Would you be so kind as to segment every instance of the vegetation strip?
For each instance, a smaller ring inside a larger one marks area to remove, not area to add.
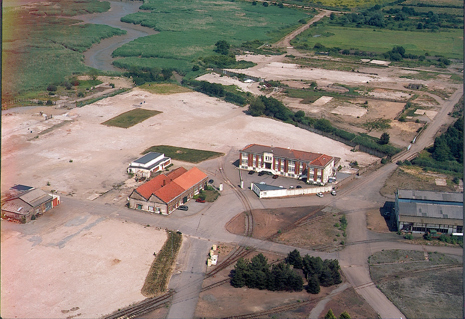
[[[124,128],[128,128],[133,126],[151,117],[161,113],[160,111],[141,109],[134,109],[123,113],[113,118],[102,123],[103,124],[109,126],[114,126]]]
[[[172,272],[174,271],[176,259],[182,243],[182,233],[171,231],[167,231],[168,237],[162,248],[157,255],[148,273],[143,287],[141,291],[142,294],[147,297],[153,297],[165,292],[167,289]]]
[[[156,152],[166,154],[164,155],[173,159],[193,163],[199,163],[206,160],[214,158],[223,156],[224,153],[215,152],[211,151],[203,150],[190,149],[186,148],[163,145],[156,145],[158,146],[153,146],[145,150],[142,154],[146,154],[150,152]]]

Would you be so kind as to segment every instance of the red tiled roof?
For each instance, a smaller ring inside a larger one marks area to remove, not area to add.
[[[207,177],[207,175],[197,168],[195,167],[188,171],[184,167],[180,167],[166,174],[161,174],[149,181],[143,184],[136,189],[137,192],[147,200],[153,194],[166,203],[167,203]]]
[[[207,175],[197,168],[195,167],[194,167],[188,171],[172,181],[179,185],[186,190],[198,183],[204,179],[207,178]]]
[[[183,193],[186,189],[183,188],[177,184],[173,182],[172,182],[167,185],[157,190],[154,194],[156,196],[160,199],[166,203],[170,202],[172,200]]]
[[[315,166],[319,166],[323,167],[327,165],[333,158],[330,156],[322,154],[321,156],[320,156],[315,160],[310,163],[311,165]]]
[[[268,152],[273,153],[274,156],[279,157],[296,160],[307,161],[316,166],[324,166],[331,161],[332,157],[328,155],[323,154],[290,149],[286,148],[268,146],[256,144],[248,144],[242,151],[250,153],[260,154],[264,152]]]
[[[147,199],[155,192],[162,187],[167,184],[171,181],[166,175],[162,174],[160,174],[151,180],[143,184],[136,189],[137,192],[142,196]]]

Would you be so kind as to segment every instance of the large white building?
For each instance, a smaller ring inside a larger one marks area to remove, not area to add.
[[[167,166],[171,163],[171,158],[165,156],[164,154],[155,152],[150,152],[145,155],[135,160],[135,161],[131,162],[127,170],[128,173],[131,173],[139,177],[149,178],[153,172],[161,171]]]
[[[299,179],[306,179],[307,183],[320,184],[326,184],[329,178],[335,175],[335,158],[328,155],[284,148],[267,146],[255,144],[250,144],[240,151],[239,165],[239,169],[252,170],[259,172],[263,171],[282,176]]]

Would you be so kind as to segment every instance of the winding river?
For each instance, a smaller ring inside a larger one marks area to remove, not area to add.
[[[79,19],[86,23],[99,24],[104,24],[127,31],[126,35],[116,36],[101,40],[100,43],[94,45],[88,50],[84,52],[84,62],[87,66],[106,71],[117,71],[119,69],[112,65],[113,59],[111,55],[114,50],[123,45],[137,38],[158,33],[158,32],[150,28],[140,26],[121,22],[120,18],[132,13],[138,12],[143,2],[141,1],[130,1],[126,2],[110,1],[111,7],[109,11],[102,13],[89,14],[71,17],[74,19]]]

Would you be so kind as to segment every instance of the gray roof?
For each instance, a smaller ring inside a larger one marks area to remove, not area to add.
[[[160,156],[164,155],[164,154],[156,152],[150,152],[145,155],[139,158],[134,161],[133,162],[133,163],[146,164]]]
[[[436,204],[417,202],[399,202],[399,215],[408,216],[424,217],[428,218],[453,219],[463,220],[463,206],[457,205],[446,205]]]
[[[162,159],[154,163],[148,167],[133,166],[131,165],[130,164],[129,168],[136,168],[142,170],[151,170],[155,167],[160,165],[160,164],[169,160],[171,159],[168,157],[163,157]]]
[[[28,204],[22,200],[17,198],[6,202],[2,205],[1,209],[5,211],[12,212],[17,213],[15,214],[27,215],[32,207]]]
[[[281,187],[265,184],[257,183],[254,183],[260,190],[261,191],[279,190],[280,190],[284,189]]]
[[[39,189],[34,189],[30,191],[19,197],[19,198],[33,207],[39,206],[40,205],[45,202],[53,200],[52,196]]]
[[[398,199],[408,199],[428,201],[445,202],[461,202],[463,205],[463,193],[441,192],[426,191],[410,190],[398,190]]]

